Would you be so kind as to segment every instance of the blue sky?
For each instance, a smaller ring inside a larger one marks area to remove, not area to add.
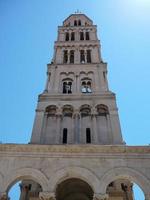
[[[98,27],[98,36],[101,42],[102,48],[102,56],[104,61],[108,62],[108,77],[110,89],[116,93],[122,132],[124,139],[128,145],[146,145],[150,144],[150,122],[149,118],[150,106],[150,94],[149,90],[150,82],[150,68],[149,64],[150,60],[150,0],[70,0],[57,0],[53,1],[47,0],[12,0],[0,0],[0,72],[1,76],[0,83],[1,87],[0,110],[0,140],[4,143],[29,143],[37,102],[37,96],[43,91],[46,79],[46,64],[50,62],[53,54],[53,46],[57,36],[57,26],[62,24],[63,20],[78,9],[83,13],[90,17]]]

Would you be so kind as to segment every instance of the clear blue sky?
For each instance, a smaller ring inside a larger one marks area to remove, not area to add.
[[[62,24],[63,20],[78,9],[91,18],[98,27],[98,34],[102,47],[102,56],[104,61],[108,62],[108,77],[110,89],[117,94],[117,101],[123,136],[128,145],[146,145],[150,143],[150,120],[149,116],[150,110],[150,34],[150,0],[57,0],[53,1],[47,0],[0,0],[0,71],[1,75],[0,82],[1,87],[0,110],[0,140],[4,143],[29,143],[37,102],[37,95],[43,91],[46,79],[46,64],[50,62],[53,54],[53,46],[57,36],[57,26]]]

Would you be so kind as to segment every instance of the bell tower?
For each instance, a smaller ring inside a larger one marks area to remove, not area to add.
[[[31,142],[33,144],[98,144],[102,145],[115,144],[123,144],[117,108],[116,103],[115,94],[109,90],[107,78],[107,63],[103,62],[101,55],[101,46],[97,36],[97,28],[89,18],[85,15],[80,13],[70,15],[67,19],[64,20],[63,25],[58,27],[58,36],[54,46],[54,55],[51,63],[47,65],[47,78],[45,90],[39,96],[35,119],[32,133]]]

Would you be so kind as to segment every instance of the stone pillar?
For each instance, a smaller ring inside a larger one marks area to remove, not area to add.
[[[46,192],[40,192],[39,197],[40,200],[56,200],[55,195],[54,193]]]
[[[47,79],[44,92],[46,92],[46,94],[49,90],[50,77],[50,74],[51,73],[47,72]]]
[[[25,200],[29,198],[29,193],[30,189],[31,189],[29,184],[23,183],[22,183],[18,186],[20,186],[20,190],[21,192],[19,200]]]
[[[79,111],[77,110],[73,113],[74,125],[74,140],[76,141],[74,141],[77,145],[80,141],[79,142],[80,138],[80,132],[79,129],[80,131],[79,126],[80,126],[79,122],[80,114],[79,116]]]
[[[55,76],[56,67],[55,66],[51,66],[51,77],[49,87],[49,92],[53,92],[54,90]]]
[[[57,128],[56,135],[56,143],[59,144],[61,143],[60,137],[61,135],[61,129],[62,115],[62,110],[60,109],[58,109],[56,115],[57,123],[56,130]]]
[[[109,198],[108,194],[100,194],[96,193],[98,194],[94,194],[93,199],[94,200],[107,200]]]
[[[96,145],[98,142],[98,137],[97,124],[96,117],[97,113],[95,108],[93,108],[91,118],[92,116],[92,127],[93,131],[92,129],[93,135],[93,141]]]

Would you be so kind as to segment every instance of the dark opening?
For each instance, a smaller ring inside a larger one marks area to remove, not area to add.
[[[86,32],[86,40],[89,40],[89,32]]]
[[[86,128],[86,143],[91,143],[91,133],[90,128]]]
[[[66,144],[67,142],[67,128],[64,128],[63,131],[63,144]]]
[[[75,39],[75,33],[73,31],[71,34],[71,41],[74,41]]]
[[[81,26],[81,20],[78,20],[78,25]]]
[[[84,40],[84,33],[82,32],[80,32],[80,40]]]
[[[64,50],[64,55],[63,62],[66,63],[67,63],[68,59],[68,51],[66,50]]]
[[[87,50],[87,63],[91,63],[91,50]]]
[[[74,63],[74,50],[71,50],[70,53],[70,63]]]
[[[85,57],[84,50],[81,50],[80,53],[80,61],[81,63],[85,63]]]
[[[68,94],[72,93],[72,82],[63,82],[63,94]]]
[[[77,21],[75,19],[74,23],[74,26],[77,26]]]
[[[69,33],[66,33],[66,35],[65,40],[68,41],[69,41]]]

